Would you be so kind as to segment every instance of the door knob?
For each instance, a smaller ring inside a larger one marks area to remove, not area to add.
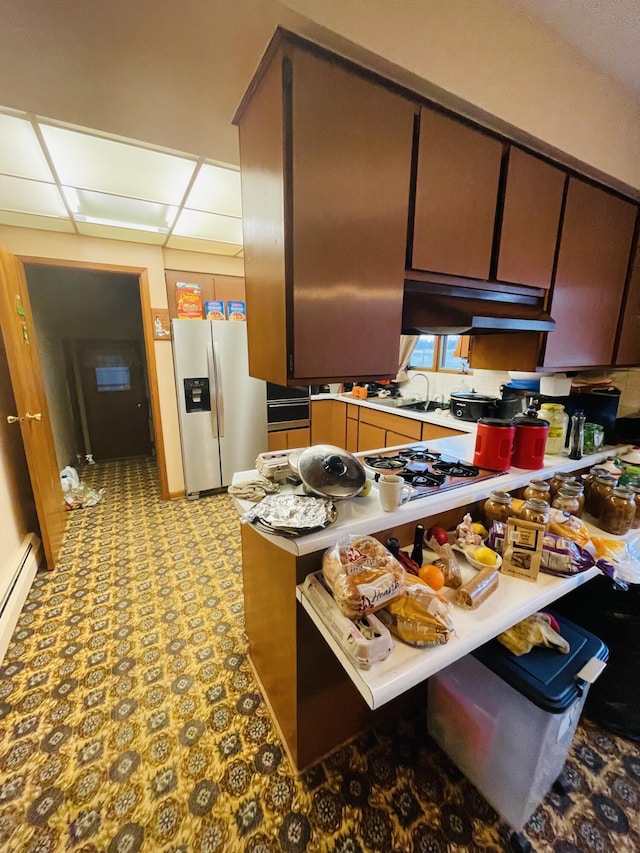
[[[30,414],[28,411],[26,414],[26,419],[29,421],[41,421],[42,417],[41,413]]]
[[[23,421],[25,419],[17,416],[13,416],[9,415],[8,417],[7,415],[7,422],[10,424],[17,422]]]

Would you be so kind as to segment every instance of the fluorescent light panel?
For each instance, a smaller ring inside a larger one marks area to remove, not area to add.
[[[54,179],[31,123],[26,119],[0,113],[0,173],[52,183]]]
[[[242,224],[240,219],[222,216],[188,209],[184,209],[180,214],[173,230],[174,235],[187,236],[225,243],[242,244]]]
[[[242,216],[241,201],[240,172],[210,164],[203,164],[198,173],[186,201],[185,206],[191,209],[237,217]]]
[[[57,187],[53,184],[40,182],[12,176],[0,175],[0,209],[68,219],[68,214]]]
[[[171,155],[165,153],[48,125],[41,124],[42,132],[52,160],[62,184],[69,186],[179,206],[196,167],[196,161]]]
[[[81,233],[160,244],[167,240],[167,231],[173,234],[168,243],[219,254],[236,254],[242,247],[240,172],[234,168],[204,163],[197,169],[197,157],[176,155],[52,124],[36,119],[55,173],[51,172],[41,141],[26,113],[0,107],[0,222],[37,228],[74,231],[65,202]],[[180,207],[193,179],[184,210]]]
[[[90,191],[64,187],[65,196],[73,210],[75,219],[79,222],[84,221],[96,224],[107,225],[156,232],[167,232],[175,217],[176,209],[168,205]],[[76,202],[77,209],[73,209],[72,201]]]

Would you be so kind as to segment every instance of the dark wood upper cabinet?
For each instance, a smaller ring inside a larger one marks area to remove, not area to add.
[[[398,367],[415,104],[347,66],[285,38],[260,71],[237,114],[240,136],[245,252],[245,268],[250,374],[282,385],[395,375]]]
[[[640,244],[636,246],[634,262],[629,282],[621,320],[615,364],[621,366],[634,366],[640,364]]]
[[[612,364],[615,340],[621,308],[637,210],[636,206],[602,189],[572,177],[569,182],[556,274],[551,299],[551,313],[556,322],[556,329],[548,334],[542,366],[561,367],[606,366]]]
[[[500,141],[440,113],[425,107],[421,109],[416,179],[414,224],[410,266],[414,269],[487,280],[489,279],[503,145]]]
[[[497,269],[497,281],[507,282],[547,289],[551,286],[554,257],[557,243],[566,173],[542,160],[515,147],[511,147],[508,161]]]

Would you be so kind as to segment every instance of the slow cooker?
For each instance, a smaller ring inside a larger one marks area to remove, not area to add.
[[[481,418],[495,418],[507,420],[522,413],[522,399],[516,394],[511,393],[502,387],[502,397],[500,398],[475,392],[453,392],[450,396],[450,411],[452,416],[461,420],[477,422]]]

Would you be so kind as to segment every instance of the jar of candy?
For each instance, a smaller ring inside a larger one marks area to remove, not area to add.
[[[566,487],[561,489],[553,499],[552,506],[554,508],[573,515],[577,515],[580,508],[580,503],[577,497],[577,494],[573,493],[568,489],[571,487]]]
[[[535,479],[530,481],[523,491],[523,498],[525,501],[532,497],[540,499],[550,503],[550,486],[548,482],[539,479]]]
[[[493,490],[484,504],[483,513],[486,527],[489,529],[494,521],[506,522],[513,514],[512,502],[510,494],[501,490]]]
[[[550,506],[546,501],[535,498],[529,498],[520,511],[520,517],[524,520],[548,526],[550,519]]]
[[[602,530],[614,535],[625,535],[629,530],[634,520],[636,508],[634,492],[626,487],[620,486],[612,489],[611,493],[602,501],[599,519],[599,525]]]
[[[550,497],[552,501],[559,490],[567,484],[575,482],[575,474],[568,472],[556,472],[550,481]]]
[[[602,506],[604,501],[611,493],[616,483],[616,479],[607,473],[602,472],[597,474],[586,496],[584,510],[595,518],[599,518]]]

